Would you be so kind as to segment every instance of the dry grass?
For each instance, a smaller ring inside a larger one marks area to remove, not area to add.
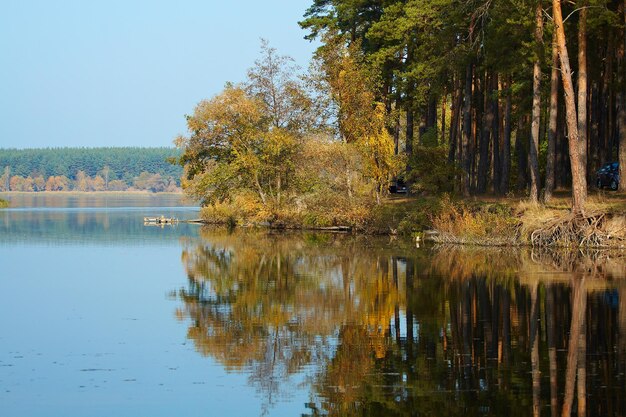
[[[618,248],[626,246],[626,199],[619,195],[599,193],[590,197],[584,213],[573,214],[570,208],[571,202],[568,196],[560,196],[553,199],[549,205],[534,204],[526,200],[507,198],[490,198],[456,202],[444,200],[441,211],[432,217],[433,228],[439,233],[434,239],[438,242],[483,245],[530,245],[540,247],[579,247]]]
[[[520,220],[515,216],[511,207],[500,203],[484,204],[469,204],[463,201],[454,201],[447,197],[443,197],[439,211],[431,216],[432,227],[438,232],[432,239],[440,243],[451,243],[498,246],[507,245],[520,245],[519,232],[521,225]]]

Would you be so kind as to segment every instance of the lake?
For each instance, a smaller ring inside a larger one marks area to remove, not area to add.
[[[303,232],[278,233],[265,230],[229,230],[182,223],[160,227],[143,224],[144,215],[197,219],[199,209],[177,195],[0,194],[13,205],[0,213],[0,416],[538,416],[574,415],[605,416],[626,414],[626,265],[623,252],[437,247],[389,238]]]

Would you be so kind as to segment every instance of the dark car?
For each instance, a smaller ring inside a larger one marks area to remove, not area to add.
[[[617,190],[619,185],[619,166],[618,162],[612,162],[604,165],[597,171],[596,176],[596,185],[599,190],[605,187],[608,187],[612,190]]]
[[[401,179],[396,179],[391,182],[391,183],[389,187],[389,192],[392,193],[407,193],[408,189],[406,183]]]

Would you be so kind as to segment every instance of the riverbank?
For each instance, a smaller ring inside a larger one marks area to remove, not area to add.
[[[591,196],[583,213],[575,214],[571,212],[569,199],[565,198],[556,199],[547,205],[533,204],[522,200],[504,199],[497,201],[444,201],[442,208],[432,219],[432,228],[438,232],[432,238],[439,243],[448,243],[495,246],[570,247],[626,248],[626,201],[621,198],[608,198],[603,195]]]
[[[8,208],[9,206],[9,202],[5,200],[0,198],[0,209],[3,208]]]
[[[201,211],[202,222],[210,224],[226,224],[230,226],[255,226],[284,229],[347,231],[366,234],[395,235],[413,238],[418,240],[426,238],[441,243],[488,246],[521,246],[604,247],[621,248],[626,247],[626,198],[620,194],[599,192],[590,196],[584,215],[572,216],[570,209],[570,199],[568,193],[557,194],[548,205],[534,205],[519,197],[490,197],[463,199],[454,198],[446,195],[434,197],[395,196],[387,199],[380,205],[366,203],[340,206],[316,207],[305,210],[295,208],[266,210],[234,204],[205,207]]]

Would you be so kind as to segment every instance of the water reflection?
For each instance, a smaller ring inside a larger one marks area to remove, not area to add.
[[[58,192],[60,193],[6,193],[0,196],[11,200],[11,208],[0,211],[0,246],[19,244],[76,244],[113,245],[135,243],[158,244],[172,238],[196,234],[197,225],[180,223],[164,229],[144,226],[143,217],[165,215],[182,219],[190,219],[198,217],[198,208],[184,199],[182,195],[170,194],[123,194],[93,193],[75,194]]]
[[[626,306],[623,301],[625,268],[621,254],[480,250],[437,248],[425,250],[392,245],[384,241],[338,235],[274,235],[265,233],[204,231],[200,240],[185,240],[181,259],[190,281],[179,293],[181,303],[177,316],[188,325],[188,336],[201,354],[213,357],[229,370],[246,373],[266,401],[266,412],[296,384],[306,384],[311,390],[311,401],[307,404],[308,416],[501,415],[587,415],[591,416],[622,415],[626,412],[624,385]]]

